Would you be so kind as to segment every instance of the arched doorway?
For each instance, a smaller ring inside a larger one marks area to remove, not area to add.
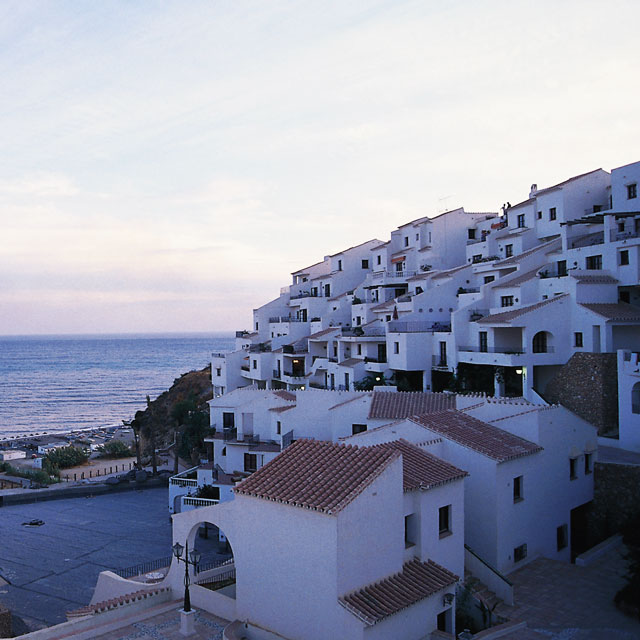
[[[532,343],[532,349],[533,353],[545,353],[550,352],[553,350],[551,346],[552,340],[552,334],[548,332],[544,331],[540,331],[534,335]]]

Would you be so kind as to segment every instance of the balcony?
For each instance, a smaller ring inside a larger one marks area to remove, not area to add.
[[[266,343],[260,343],[258,344],[254,344],[250,345],[248,351],[251,353],[260,353],[271,352],[271,345]]]
[[[610,238],[611,242],[613,242],[625,240],[640,237],[640,229],[634,229],[636,230],[623,231],[625,232],[612,231],[610,234]]]
[[[521,355],[527,352],[523,347],[491,347],[469,346],[458,346],[458,351],[461,352],[495,353],[500,353],[512,355]]]
[[[489,315],[489,309],[474,309],[469,311],[469,321],[474,322],[480,319]]]
[[[269,323],[289,323],[305,322],[307,321],[300,318],[288,316],[276,316],[269,318]]]
[[[170,478],[169,483],[171,485],[181,487],[183,488],[188,487],[197,487],[198,484],[197,479],[197,471],[198,467],[194,467],[187,470]]]
[[[224,359],[225,358],[227,354],[231,353],[231,351],[226,351],[228,352],[215,352],[211,353],[212,360],[214,358],[220,358]]]
[[[432,368],[441,369],[448,369],[447,358],[446,356],[436,355],[432,355]]]
[[[447,323],[443,323],[424,321],[391,321],[388,325],[388,333],[418,333],[427,332],[431,333],[436,332],[451,332],[451,325]]]
[[[605,243],[604,242],[604,231],[600,231],[576,238],[570,241],[569,248],[579,248],[588,247]]]
[[[395,279],[405,279],[417,275],[417,271],[403,270],[405,271],[386,270],[372,273],[371,276],[373,280],[386,279],[386,278]]]
[[[183,496],[182,501],[183,509],[182,507],[181,512],[198,508],[206,507],[215,505],[219,504],[219,500],[200,498],[188,496]]]
[[[243,365],[240,367],[242,371],[249,372],[250,370],[250,369],[249,365]]]
[[[223,429],[222,435],[223,437],[223,441],[227,442],[232,440],[236,440],[237,438],[237,428],[232,428],[230,429],[226,428],[228,429]]]

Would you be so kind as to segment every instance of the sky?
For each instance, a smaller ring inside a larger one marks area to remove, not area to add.
[[[293,271],[372,237],[387,240],[392,229],[415,218],[462,206],[469,211],[498,211],[501,203],[525,200],[532,182],[541,188],[599,167],[608,170],[640,159],[640,84],[638,80],[640,2],[632,1],[380,1],[116,1],[111,2],[3,0],[0,13],[0,334],[225,331],[250,327],[252,310],[277,296]]]

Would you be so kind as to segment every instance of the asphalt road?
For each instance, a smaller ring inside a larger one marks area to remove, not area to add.
[[[0,600],[32,630],[66,621],[65,612],[89,603],[99,573],[104,570],[127,567],[171,555],[171,534],[166,487],[108,494],[89,498],[74,498],[4,507],[0,508],[0,576],[10,584],[0,582]],[[38,527],[22,526],[23,521],[41,519],[46,523]]]

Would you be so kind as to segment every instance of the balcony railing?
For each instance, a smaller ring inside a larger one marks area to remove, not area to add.
[[[149,561],[125,568],[117,569],[113,569],[113,572],[123,578],[129,578],[134,577],[158,570],[167,568],[171,565],[173,558],[172,556],[168,556],[158,559]]]
[[[594,233],[583,236],[571,240],[569,248],[576,248],[587,247],[602,244],[604,243],[604,231],[599,231]]]
[[[225,358],[228,353],[232,353],[229,351],[225,352],[213,352],[211,355],[212,358]]]
[[[472,264],[477,264],[486,262],[490,262],[501,259],[500,258],[500,256],[475,257],[475,255],[472,259]]]
[[[193,467],[191,468],[171,477],[169,481],[171,485],[176,486],[184,487],[197,486],[197,471],[198,467]]]
[[[611,232],[610,239],[612,242],[624,240],[634,238],[640,237],[640,229],[631,230],[622,232],[614,231]]]
[[[307,321],[300,318],[289,316],[276,316],[274,317],[270,317],[269,320],[270,323],[288,323],[305,322]]]
[[[292,430],[282,435],[282,448],[283,450],[291,444],[294,440],[294,431]]]
[[[257,344],[253,344],[249,346],[249,352],[252,353],[256,353],[271,352],[271,345],[269,344],[264,343],[261,343]]]
[[[568,276],[568,272],[565,268],[565,270],[541,270],[538,274],[541,279],[556,278],[564,277]]]
[[[364,360],[365,363],[376,363],[385,364],[388,362],[387,358],[377,358],[365,357]]]
[[[237,428],[233,428],[231,429],[223,429],[223,440],[225,441],[229,441],[237,439]]]
[[[447,363],[447,358],[439,355],[433,355],[432,358],[432,366],[434,367],[438,367],[443,368],[448,366]]]
[[[469,314],[469,321],[473,322],[478,320],[489,315],[489,309],[472,309]]]
[[[182,499],[183,505],[188,506],[199,508],[206,507],[214,505],[219,504],[219,500],[193,497],[188,496],[184,496]]]
[[[495,353],[500,353],[510,355],[520,355],[526,353],[525,349],[521,347],[499,347],[470,346],[458,346],[458,351],[463,352]]]
[[[406,270],[400,271],[390,270],[381,271],[372,273],[372,279],[379,279],[384,277],[391,278],[406,278],[415,276],[417,273],[416,271]]]
[[[292,372],[288,372],[286,371],[282,373],[285,376],[296,379],[302,379],[306,378],[304,372],[299,372],[295,374]]]
[[[281,375],[281,371],[277,369],[274,369],[272,372],[272,377],[276,379],[280,379],[282,374]]]
[[[242,365],[241,368],[242,371],[246,371],[246,372],[250,371],[250,367],[247,365]]]
[[[449,324],[425,321],[392,321],[387,325],[389,333],[397,333],[446,332],[451,332],[451,325]]]

